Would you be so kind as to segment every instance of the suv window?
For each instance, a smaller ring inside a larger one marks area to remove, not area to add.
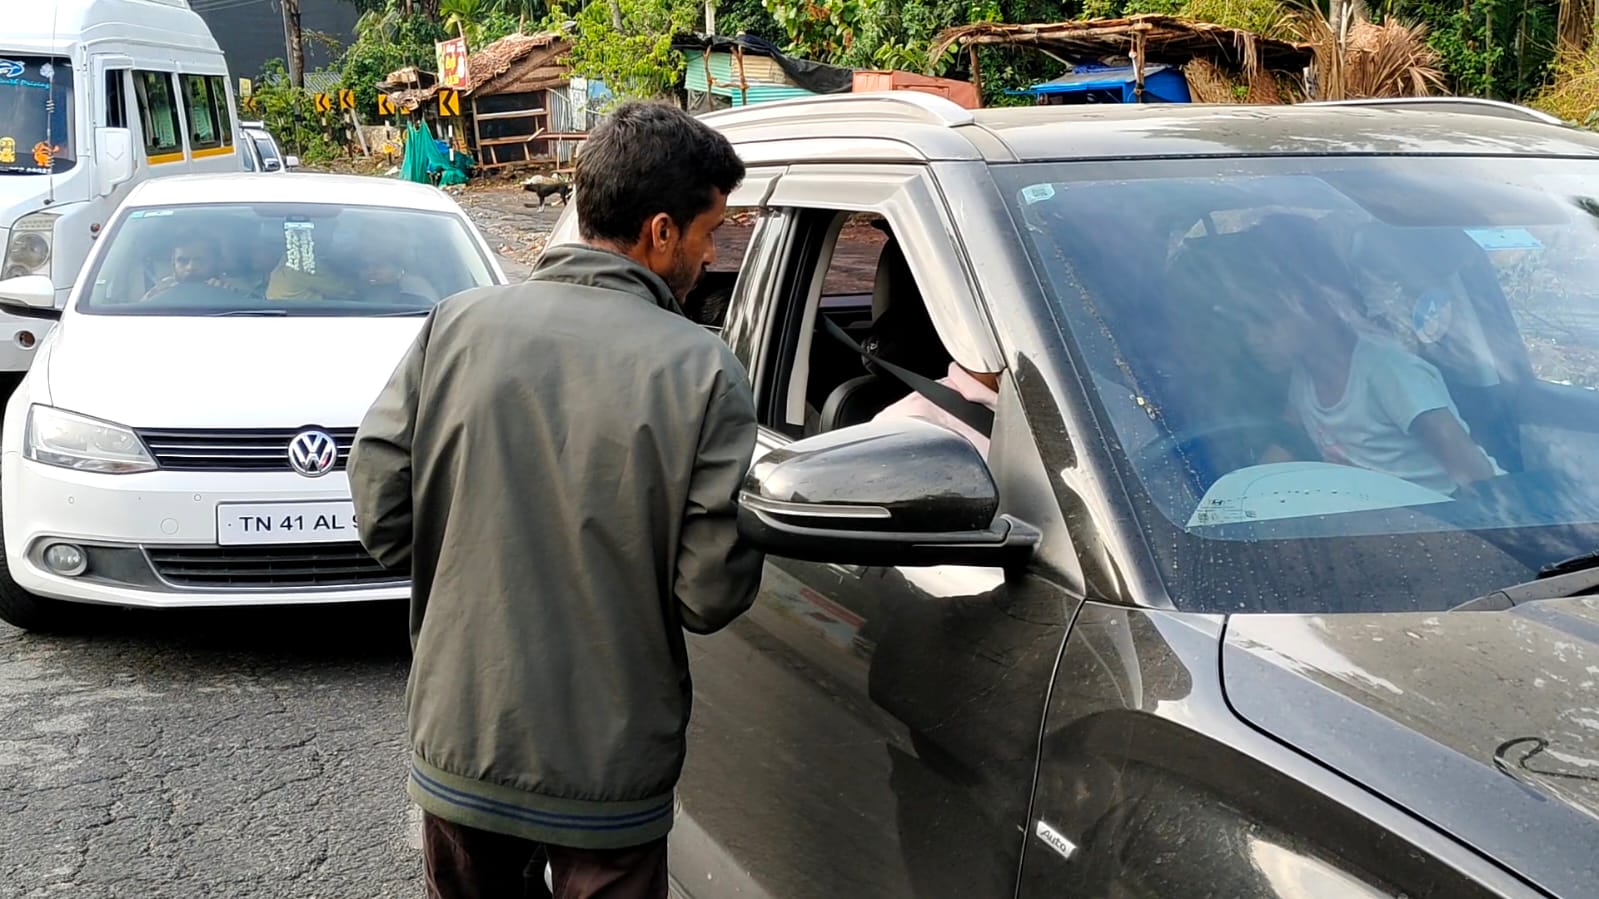
[[[934,381],[948,376],[952,359],[931,323],[919,284],[927,281],[909,265],[890,222],[880,215],[812,208],[791,210],[801,237],[792,243],[794,256],[787,269],[791,274],[765,350],[771,363],[762,367],[764,383],[756,386],[762,401],[762,424],[795,439],[864,422],[913,392],[900,380],[870,365],[859,353],[829,331],[829,322],[869,351]]]
[[[758,207],[730,207],[723,223],[716,233],[716,261],[704,274],[700,281],[685,299],[683,304],[685,313],[690,319],[718,333],[725,323],[730,300],[748,259],[753,235],[761,213]]]
[[[1599,493],[1590,474],[1599,460],[1599,315],[1589,308],[1599,249],[1590,160],[1341,157],[1336,159],[1237,159],[1220,175],[1213,162],[1028,163],[995,171],[1019,231],[1117,443],[1112,456],[1127,467],[1140,522],[1179,607],[1210,610],[1277,609],[1337,611],[1445,608],[1599,545]],[[1450,577],[1437,577],[1438,560],[1449,560]]]

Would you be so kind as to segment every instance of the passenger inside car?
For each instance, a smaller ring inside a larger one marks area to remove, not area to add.
[[[1323,460],[1388,473],[1447,495],[1505,473],[1473,440],[1437,367],[1410,352],[1397,341],[1354,324],[1364,303],[1343,263],[1332,255],[1301,252],[1302,247],[1325,247],[1327,242],[1304,239],[1302,232],[1316,227],[1313,221],[1299,216],[1272,216],[1254,230],[1261,238],[1257,253],[1235,257],[1231,263],[1257,267],[1240,281],[1240,291],[1220,307],[1241,325],[1249,350],[1268,370],[1289,376],[1289,419],[1305,429]],[[1287,461],[1293,455],[1280,447],[1265,456],[1265,461]]]
[[[159,281],[145,293],[143,300],[149,300],[165,295],[170,295],[184,286],[207,285],[223,287],[220,245],[216,239],[197,229],[192,229],[179,235],[171,250],[171,274]]]

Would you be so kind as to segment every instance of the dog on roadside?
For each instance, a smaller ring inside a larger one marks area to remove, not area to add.
[[[558,196],[564,206],[569,200],[572,187],[572,182],[546,175],[535,175],[523,181],[523,190],[533,193],[538,197],[538,207],[542,208],[550,196]]]

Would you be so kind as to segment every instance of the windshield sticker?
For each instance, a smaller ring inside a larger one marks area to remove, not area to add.
[[[64,148],[59,145],[54,145],[42,141],[33,146],[33,159],[40,167],[46,167],[51,165],[56,155],[63,152]]]
[[[288,269],[309,274],[316,274],[317,268],[314,234],[314,223],[299,221],[284,221],[285,265]]]
[[[1543,250],[1543,244],[1525,228],[1486,228],[1484,229],[1467,229],[1467,234],[1485,250]]]
[[[16,139],[7,135],[6,137],[0,137],[0,164],[16,163]]]
[[[1048,183],[1027,186],[1021,190],[1021,194],[1024,200],[1030,205],[1052,199],[1055,193],[1053,185]]]
[[[26,68],[26,64],[19,61],[0,58],[0,78],[17,78],[21,76]]]

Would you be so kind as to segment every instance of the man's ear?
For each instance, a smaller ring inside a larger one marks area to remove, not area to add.
[[[664,251],[671,242],[677,230],[676,224],[669,215],[663,212],[651,217],[646,224],[645,240],[652,249]]]

